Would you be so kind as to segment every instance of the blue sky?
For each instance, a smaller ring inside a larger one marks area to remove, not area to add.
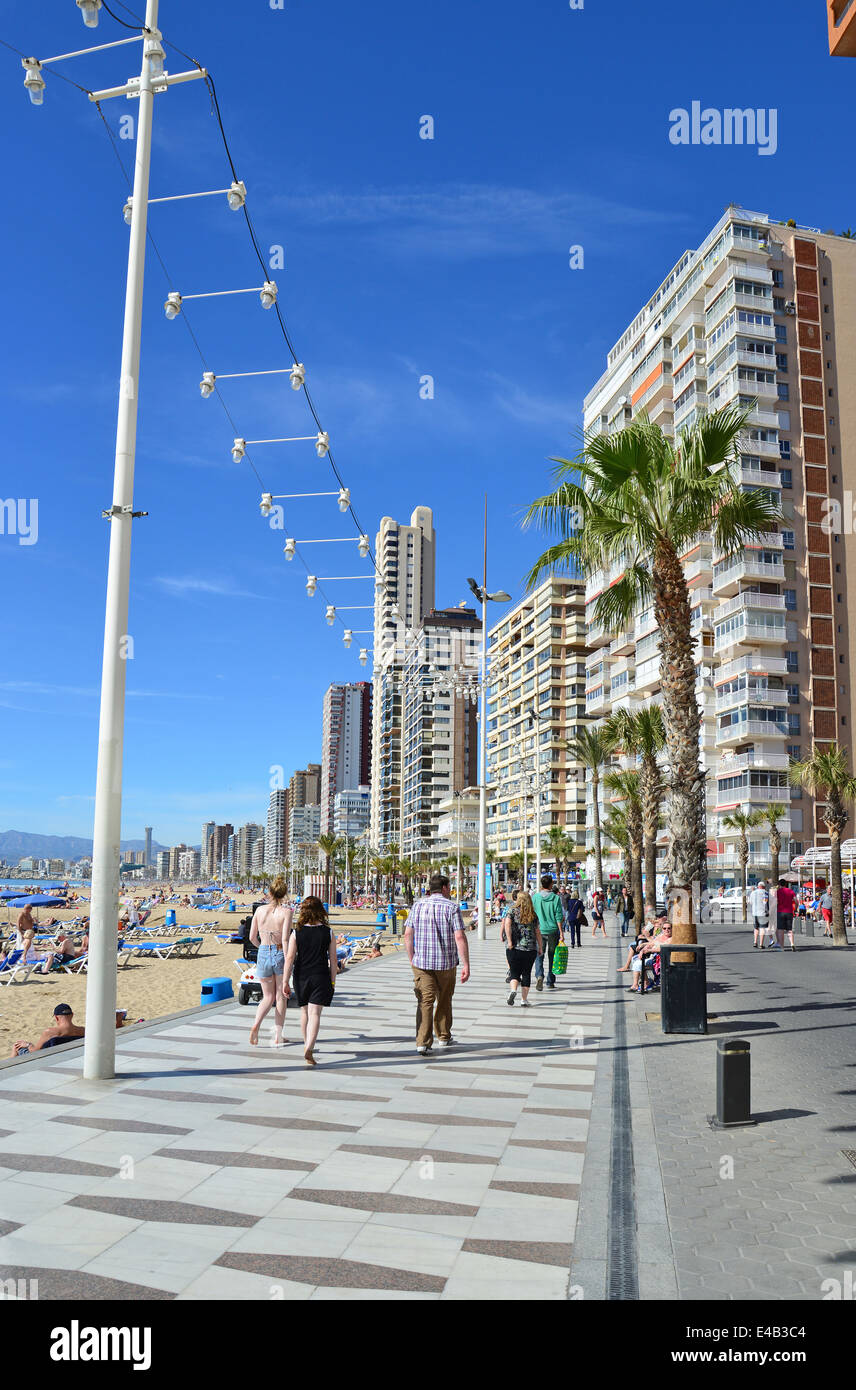
[[[518,527],[523,507],[549,483],[549,457],[574,451],[583,396],[604,369],[606,352],[684,249],[695,247],[729,202],[836,231],[854,222],[850,179],[853,63],[828,58],[824,0],[780,0],[776,7],[724,0],[714,10],[659,0],[512,3],[288,0],[280,12],[263,0],[161,0],[163,34],[209,67],[263,248],[285,246],[279,299],[358,515],[372,538],[384,513],[405,521],[416,504],[432,505],[438,533],[438,604],[459,603],[480,560],[482,493],[490,490],[490,582],[517,595],[539,540]],[[123,835],[198,842],[200,822],[264,818],[271,765],[292,769],[320,756],[322,694],[331,680],[362,679],[364,672],[304,588],[305,571],[282,558],[282,538],[258,517],[259,486],[249,467],[231,462],[232,430],[217,401],[199,397],[200,360],[183,325],[163,317],[165,295],[260,284],[244,222],[218,198],[152,208],[149,223],[172,278],[150,256],[147,273],[135,505],[150,512],[134,529]],[[48,70],[44,107],[29,106],[18,56],[0,48],[0,119],[5,136],[3,451],[0,498],[39,498],[38,543],[0,534],[3,633],[0,683],[0,829],[91,834],[107,540],[101,509],[110,505],[127,236],[121,210],[127,190],[106,133],[89,101]],[[152,196],[227,186],[231,179],[203,83],[192,83],[157,98]],[[209,368],[224,373],[289,365],[274,319],[250,295],[186,306]],[[670,109],[702,105],[778,108],[778,153],[766,158],[750,148],[674,147],[668,140]],[[97,31],[84,30],[73,0],[46,0],[37,8],[0,5],[0,38],[25,53],[46,56],[127,35],[105,14]],[[310,434],[308,410],[284,379],[223,382],[224,399],[245,438]],[[307,443],[252,451],[266,487],[275,492],[322,491],[334,483]],[[114,86],[139,69],[131,47],[64,64],[63,71],[88,88]],[[331,499],[290,504],[288,535],[350,534]],[[359,573],[356,547],[327,547],[316,572]],[[340,603],[370,602],[371,585],[335,586]],[[113,130],[134,105],[121,99],[103,106]],[[569,269],[568,247],[584,245],[585,269]],[[435,399],[419,399],[421,375],[435,377]],[[434,140],[419,139],[421,116],[435,118]],[[170,52],[170,71],[188,67]]]

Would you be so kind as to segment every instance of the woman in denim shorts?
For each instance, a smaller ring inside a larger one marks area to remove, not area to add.
[[[268,893],[268,902],[255,911],[250,930],[250,941],[259,947],[255,975],[261,986],[262,995],[250,1035],[250,1045],[257,1045],[260,1026],[273,1006],[275,1010],[275,1030],[272,1046],[282,1046],[286,1004],[289,993],[287,982],[283,990],[284,952],[291,931],[292,909],[285,901],[287,886],[284,878],[280,875],[271,883]]]

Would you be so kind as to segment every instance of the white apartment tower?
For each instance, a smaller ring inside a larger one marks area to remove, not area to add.
[[[400,840],[401,750],[401,677],[409,642],[425,615],[434,608],[436,542],[431,508],[419,506],[413,511],[409,525],[400,525],[391,518],[383,517],[376,539],[376,560],[379,572],[375,590],[371,773],[372,804],[371,815],[371,843],[378,849]]]
[[[849,240],[730,206],[697,250],[686,252],[609,352],[607,369],[585,400],[586,431],[616,431],[644,411],[670,435],[692,425],[699,413],[734,402],[755,403],[740,451],[739,480],[745,489],[764,489],[780,504],[785,521],[732,558],[719,555],[706,534],[683,556],[697,640],[697,696],[702,713],[701,754],[707,773],[706,808],[710,885],[739,879],[736,834],[721,823],[727,812],[781,804],[782,860],[825,838],[819,807],[787,784],[788,759],[807,756],[813,741],[850,741],[851,681],[843,576],[849,539],[819,525],[826,497],[842,497],[842,486],[853,486],[842,446],[854,419],[847,392],[838,389],[854,368],[853,318],[856,307],[856,246]],[[626,632],[606,632],[591,622],[596,598],[621,573],[620,565],[592,576],[587,585],[588,643],[586,709],[599,720],[621,706],[631,709],[660,699],[660,658],[653,612],[639,611]],[[770,874],[769,838],[762,827],[750,839],[750,880]]]
[[[372,686],[368,681],[348,684],[334,683],[327,689],[323,704],[321,779],[321,834],[334,834],[335,802],[338,793],[368,784],[371,767],[371,720]]]

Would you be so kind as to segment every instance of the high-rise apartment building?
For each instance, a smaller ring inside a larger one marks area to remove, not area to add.
[[[290,864],[295,867],[304,862],[314,865],[317,864],[318,854],[316,847],[320,833],[320,823],[321,809],[319,804],[304,804],[292,808],[289,817],[289,851],[288,856]]]
[[[782,508],[784,522],[733,557],[720,556],[706,534],[683,556],[697,641],[697,695],[702,713],[701,754],[707,773],[707,827],[710,882],[733,881],[738,869],[736,834],[721,823],[726,812],[780,803],[785,856],[826,841],[820,806],[787,784],[788,759],[807,755],[813,743],[851,742],[854,678],[845,599],[856,600],[856,556],[852,532],[852,493],[856,408],[850,384],[856,364],[856,245],[854,241],[730,206],[697,250],[685,253],[609,353],[607,369],[585,400],[585,428],[605,432],[617,430],[644,411],[670,435],[693,424],[700,412],[736,402],[754,406],[740,450],[739,479],[744,489],[765,489]],[[660,698],[660,658],[655,620],[649,607],[619,634],[588,625],[586,710],[598,719],[623,706],[631,709]],[[760,829],[750,839],[752,877],[769,869],[769,837]],[[620,575],[620,565],[591,577],[586,590],[589,620],[599,594]]]
[[[170,852],[167,850],[157,852],[156,861],[156,872],[158,880],[167,880],[170,875]]]
[[[372,686],[368,681],[348,684],[334,683],[327,689],[323,704],[321,783],[321,834],[333,833],[336,793],[368,784],[371,766],[371,718]]]
[[[249,823],[239,828],[236,839],[235,857],[232,864],[233,871],[243,876],[249,875],[253,869],[253,849],[256,842],[264,837],[264,827],[256,823]]]
[[[200,854],[202,873],[210,875],[214,873],[213,852],[213,840],[217,825],[212,820],[203,824],[201,833]]]
[[[172,847],[169,852],[170,857],[169,862],[169,874],[170,878],[176,878],[180,877],[180,856],[189,848],[183,843],[179,845]]]
[[[346,789],[336,794],[334,808],[334,817],[332,833],[338,838],[358,839],[368,829],[370,820],[370,789],[368,785],[362,785],[354,789]]]
[[[830,55],[835,56],[856,56],[856,3],[852,0],[827,0]]]
[[[371,817],[371,841],[378,849],[399,840],[401,833],[401,675],[412,634],[435,603],[435,560],[436,542],[431,508],[419,506],[413,511],[409,525],[400,525],[391,518],[383,517],[376,539],[376,562],[380,573],[375,587],[371,767],[372,808]]]
[[[215,876],[220,872],[221,868],[230,869],[229,856],[229,843],[234,831],[233,825],[227,823],[226,825],[214,825],[213,830],[206,841],[208,848],[208,861],[205,865],[205,872],[210,876]]]
[[[320,805],[321,795],[321,764],[309,763],[305,769],[294,771],[289,783],[287,806],[288,819],[287,832],[287,843],[290,844],[292,839],[291,826],[291,819],[294,812],[307,805]]]
[[[152,827],[145,827],[145,844],[143,864],[148,867],[152,865],[152,837],[153,831]]]
[[[270,794],[265,839],[265,854],[264,867],[267,872],[273,872],[288,859],[287,840],[288,810],[288,789],[274,789]]]
[[[414,635],[402,669],[400,685],[401,725],[401,759],[399,816],[401,853],[414,859],[428,855],[436,848],[441,802],[478,779],[477,702],[481,623],[474,610],[464,606],[427,613]],[[440,684],[448,672],[449,688]]]
[[[193,849],[185,849],[178,855],[178,877],[183,880],[191,880],[199,876],[200,868],[200,852]]]
[[[570,759],[566,746],[586,727],[585,682],[586,661],[585,586],[569,578],[548,579],[504,615],[489,632],[489,678],[487,737],[488,842],[500,861],[524,850],[535,865],[540,834],[543,864],[551,858],[544,842],[551,826],[560,826],[581,849],[585,838],[585,772]]]

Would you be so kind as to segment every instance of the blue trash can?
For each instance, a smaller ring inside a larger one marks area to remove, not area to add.
[[[206,1005],[223,1001],[234,997],[232,982],[229,977],[212,977],[201,981],[200,1005]]]
[[[466,900],[462,900],[459,904],[460,911],[464,911],[468,910],[468,904]]]
[[[376,914],[376,925],[380,925],[382,926],[386,924],[387,917],[385,912],[379,909]]]
[[[236,910],[236,905],[235,900],[230,900],[228,911],[233,914]]]
[[[165,915],[165,927],[172,927],[176,925],[177,919],[175,910],[171,909],[168,909]]]

